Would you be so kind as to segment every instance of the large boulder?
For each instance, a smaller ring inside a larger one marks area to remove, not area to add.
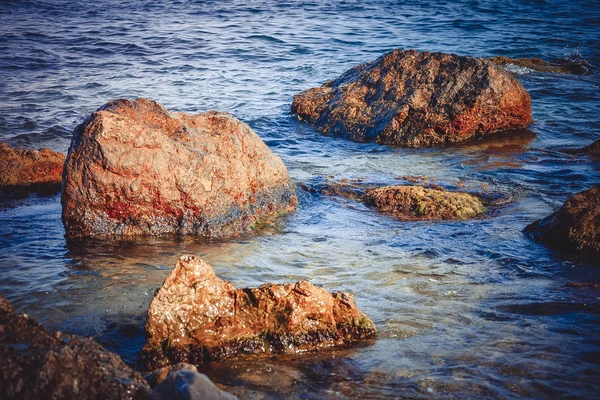
[[[472,218],[484,213],[485,206],[479,197],[463,192],[453,192],[435,188],[429,188],[421,186],[385,186],[367,191],[363,197],[364,204],[374,207],[381,212],[392,214],[401,221],[434,220],[462,220]]]
[[[43,147],[40,151],[30,150],[14,149],[4,143],[0,143],[0,188],[9,189],[53,189],[59,192],[62,182],[62,174],[65,161],[65,155]]]
[[[193,234],[211,237],[230,236],[248,232],[260,218],[294,210],[297,204],[294,187],[282,162],[250,128],[230,114],[212,111],[194,115],[168,111],[154,100],[115,100],[100,108],[75,130],[67,158],[62,197],[64,225],[68,236],[122,235]]]
[[[143,350],[143,355],[149,369],[172,363],[183,362],[199,364],[226,358],[239,353],[272,354],[311,350],[326,347],[344,345],[374,336],[377,331],[372,321],[358,310],[351,295],[343,292],[331,293],[304,281],[293,284],[276,285],[266,284],[258,288],[236,289],[231,282],[222,280],[216,276],[210,265],[193,256],[183,256],[156,294],[149,307],[146,329],[150,337]]]
[[[363,64],[351,69],[335,80],[327,82],[321,87],[310,89],[295,96],[291,109],[300,119],[310,122],[322,133],[346,137],[358,141],[373,141],[384,144],[411,147],[433,146],[454,143],[500,131],[522,128],[533,122],[530,96],[514,76],[489,60],[450,54],[394,50],[371,63]]]
[[[600,254],[600,185],[596,185],[590,189],[576,194],[571,197],[555,212],[550,215],[527,226],[524,231],[530,238],[558,251],[591,253],[592,254]]]
[[[17,315],[4,297],[0,296],[0,398],[9,399],[146,399],[150,390],[140,373],[134,371],[123,362],[119,356],[104,349],[93,340],[58,332],[53,334],[49,333],[39,324],[25,315]]]

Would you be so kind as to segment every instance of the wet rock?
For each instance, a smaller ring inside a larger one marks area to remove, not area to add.
[[[565,284],[565,287],[572,288],[586,288],[599,289],[600,291],[600,282],[569,282]]]
[[[188,369],[171,372],[165,380],[152,391],[149,400],[233,400],[238,398],[233,395],[221,390],[213,384],[207,376]]]
[[[147,99],[113,101],[100,108],[75,130],[67,158],[64,186],[62,196],[63,220],[68,236],[190,234],[212,237],[231,236],[249,232],[258,220],[284,212],[293,211],[297,204],[294,187],[282,162],[249,127],[229,114],[215,111],[194,115],[168,111],[158,103]]]
[[[156,294],[149,307],[146,329],[151,337],[143,350],[143,355],[150,368],[182,361],[197,364],[223,359],[240,353],[273,354],[305,351],[334,346],[344,345],[375,336],[376,331],[373,322],[358,310],[350,294],[329,292],[305,282],[280,285],[266,284],[258,288],[236,289],[231,282],[218,279],[210,265],[193,256],[183,256]]]
[[[346,137],[358,141],[373,141],[384,144],[411,147],[433,146],[454,143],[500,131],[521,128],[533,123],[530,97],[518,80],[510,73],[488,60],[449,54],[395,50],[384,55],[374,62],[360,65],[348,71],[336,80],[325,83],[322,87],[310,89],[295,96],[291,111],[301,119],[310,122],[322,133]]]
[[[591,253],[600,255],[600,185],[596,185],[590,189],[576,194],[571,197],[555,212],[543,219],[536,221],[525,228],[524,232],[532,239],[558,251]]]
[[[185,370],[189,370],[194,372],[198,372],[198,368],[194,365],[182,362],[177,364],[165,366],[157,369],[150,374],[145,377],[149,384],[153,388],[162,383],[167,377],[171,372],[173,372]]]
[[[557,62],[550,62],[537,58],[523,58],[517,59],[501,56],[494,57],[488,59],[498,65],[505,67],[511,65],[528,68],[539,72],[583,75],[589,73],[590,65],[584,60],[580,58],[570,58],[558,60]]]
[[[582,151],[591,155],[594,157],[596,157],[600,158],[600,140],[598,140],[583,148]]]
[[[65,155],[43,147],[40,151],[28,150],[14,149],[7,145],[0,142],[0,188],[6,190],[24,190],[37,191],[42,190],[58,192],[61,188],[63,167],[65,160]]]
[[[467,193],[446,191],[441,189],[418,186],[386,186],[367,191],[363,198],[364,204],[377,208],[381,212],[392,214],[402,221],[429,220],[448,220],[473,218],[485,212],[485,207],[482,201],[477,197]]]
[[[120,357],[104,349],[93,340],[58,332],[53,334],[49,333],[39,324],[25,315],[17,315],[5,299],[0,295],[0,361],[0,398],[49,399],[145,399],[151,391],[141,375],[134,371],[123,362]]]

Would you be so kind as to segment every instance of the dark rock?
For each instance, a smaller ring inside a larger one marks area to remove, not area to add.
[[[560,209],[543,219],[536,221],[525,228],[524,232],[531,238],[555,250],[561,251],[600,254],[600,184],[574,195],[567,200]]]
[[[528,68],[539,72],[554,73],[583,75],[589,73],[590,69],[590,65],[584,60],[580,58],[561,59],[556,62],[550,62],[537,58],[523,58],[517,59],[501,56],[494,57],[488,59],[498,65],[505,67],[511,65]]]
[[[367,191],[363,198],[364,204],[375,207],[382,212],[392,214],[400,220],[404,221],[427,220],[452,220],[457,219],[462,220],[476,217],[485,211],[485,206],[479,198],[470,194],[462,192],[452,192],[435,188],[428,188],[420,186],[386,186]]]
[[[454,143],[500,131],[522,128],[533,122],[529,95],[514,76],[489,60],[439,53],[395,50],[384,55],[372,63],[360,65],[348,71],[336,80],[325,83],[322,87],[310,89],[295,96],[291,111],[301,119],[310,122],[322,133],[346,137],[358,141],[373,141],[384,144],[412,147],[421,147]]]
[[[65,155],[43,147],[40,151],[28,150],[14,149],[5,144],[0,142],[0,189],[8,190],[51,191],[56,192],[60,190],[62,182],[62,174],[65,161]]]
[[[351,295],[346,293],[332,293],[305,282],[281,285],[266,284],[258,288],[236,289],[231,282],[218,279],[210,265],[193,256],[183,256],[156,294],[149,307],[146,329],[151,337],[143,350],[143,355],[150,369],[163,365],[180,362],[200,364],[229,357],[240,353],[273,354],[295,352],[347,344],[375,336],[376,331],[373,322],[358,310]]]
[[[294,210],[297,204],[294,187],[282,162],[249,127],[229,114],[213,111],[192,115],[168,111],[158,103],[147,99],[113,101],[100,108],[75,130],[67,158],[62,197],[64,225],[68,236],[190,234],[212,237],[232,236],[249,232],[258,220]]]
[[[165,366],[157,369],[150,374],[145,377],[149,384],[153,388],[162,383],[167,377],[171,372],[173,372],[185,370],[189,370],[194,372],[198,372],[197,366],[190,364],[181,362],[177,364]]]
[[[591,155],[594,157],[599,157],[600,159],[600,140],[598,140],[583,148],[582,151]]]
[[[596,282],[568,282],[565,286],[565,287],[572,288],[586,288],[599,289],[600,291],[600,283]]]
[[[107,351],[93,340],[58,332],[53,334],[49,333],[39,324],[25,315],[17,315],[5,299],[0,295],[0,373],[0,398],[10,399],[145,399],[151,391],[142,376],[126,365],[119,356]]]
[[[188,369],[171,372],[165,380],[152,391],[149,400],[233,400],[238,398],[233,395],[221,390],[213,384],[207,376]]]

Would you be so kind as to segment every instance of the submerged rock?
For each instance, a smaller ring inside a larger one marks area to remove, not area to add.
[[[507,66],[511,65],[528,68],[539,72],[583,75],[589,73],[589,64],[582,59],[568,59],[560,60],[557,62],[550,62],[537,58],[522,58],[518,59],[501,56],[494,57],[490,57],[489,60],[500,66]]]
[[[590,189],[576,194],[571,197],[555,212],[543,219],[536,221],[525,228],[524,232],[532,239],[558,251],[581,252],[600,254],[600,185],[596,185]]]
[[[182,369],[170,373],[164,381],[154,389],[149,397],[149,400],[235,400],[237,397],[220,389],[211,382],[209,378],[205,375],[189,369]]]
[[[62,174],[65,161],[65,155],[43,147],[40,151],[28,150],[14,149],[4,143],[0,143],[0,188],[9,189],[44,190],[59,191],[62,183]]]
[[[170,365],[165,366],[157,369],[150,374],[145,377],[149,384],[153,388],[162,383],[166,379],[169,374],[173,372],[185,370],[189,370],[194,372],[198,372],[196,365],[181,362],[176,364]]]
[[[115,100],[100,108],[75,130],[67,159],[62,199],[64,224],[68,236],[121,235],[192,234],[210,237],[229,236],[249,232],[258,219],[294,210],[297,204],[294,187],[282,162],[250,128],[230,114],[212,111],[194,115],[168,111],[154,100]]]
[[[480,199],[468,193],[446,191],[441,189],[418,186],[387,186],[369,190],[364,194],[363,201],[366,205],[375,207],[379,211],[392,214],[402,221],[429,220],[448,220],[473,218],[485,212],[485,206]]]
[[[344,345],[375,336],[376,329],[372,321],[358,310],[351,295],[343,292],[332,293],[305,282],[280,285],[266,284],[258,288],[236,289],[232,283],[219,279],[209,264],[194,256],[183,256],[156,294],[149,307],[146,328],[151,337],[142,351],[148,366],[152,368],[170,363],[183,362],[200,364],[229,357],[239,353],[272,354],[304,351],[333,346]]]
[[[151,390],[140,374],[134,371],[123,362],[120,357],[104,349],[93,340],[58,332],[53,334],[49,333],[39,324],[25,315],[16,315],[7,300],[0,295],[0,364],[0,398],[51,399],[146,399]]]
[[[591,155],[594,157],[596,157],[600,158],[600,140],[598,140],[583,148],[582,151]]]
[[[515,77],[489,60],[450,54],[395,50],[384,55],[374,62],[360,65],[348,71],[336,80],[327,82],[321,87],[308,90],[295,96],[291,109],[300,119],[310,122],[322,133],[343,136],[358,141],[373,141],[384,144],[412,147],[433,146],[454,143],[500,131],[521,128],[533,123],[530,96]]]

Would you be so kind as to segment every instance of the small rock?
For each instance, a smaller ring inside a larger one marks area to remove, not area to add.
[[[295,96],[291,109],[300,119],[312,123],[321,133],[347,137],[356,141],[373,141],[378,143],[409,147],[423,147],[455,143],[501,131],[512,130],[525,127],[533,122],[530,96],[514,76],[489,60],[450,54],[393,50],[372,63],[362,64],[346,72],[336,80],[325,83],[322,87],[310,89]]]
[[[119,356],[106,350],[90,338],[84,338],[59,332],[53,334],[49,333],[39,324],[29,317],[22,315],[16,315],[4,297],[0,296],[0,364],[0,398],[7,399],[139,399],[146,399],[150,390],[143,377],[125,364]]]
[[[149,397],[149,400],[233,400],[238,398],[233,395],[221,390],[214,385],[206,375],[187,369],[171,372],[164,381],[153,390]]]
[[[330,293],[307,282],[280,285],[266,284],[258,288],[236,289],[232,283],[218,278],[209,264],[193,256],[180,257],[178,264],[157,292],[149,307],[146,328],[150,337],[142,352],[149,368],[179,362],[188,362],[196,365],[226,358],[239,353],[272,354],[305,351],[326,347],[344,345],[375,336],[376,330],[373,322],[358,310],[351,295],[343,292]]]
[[[182,362],[177,364],[167,366],[157,369],[150,374],[145,377],[149,384],[153,388],[162,383],[167,377],[171,372],[179,371],[184,370],[189,370],[194,372],[198,372],[197,367],[194,365]]]
[[[540,72],[553,73],[582,75],[589,73],[589,64],[582,59],[568,59],[560,60],[557,62],[550,62],[537,58],[522,58],[518,59],[501,56],[494,57],[488,59],[498,65],[505,67],[511,65],[528,68]]]
[[[64,185],[62,194],[63,222],[68,236],[189,234],[211,237],[233,236],[248,233],[260,219],[295,210],[297,203],[294,186],[283,163],[249,127],[230,114],[214,111],[194,115],[168,111],[157,102],[146,99],[113,101],[100,108],[75,130],[67,158]]]
[[[583,148],[582,151],[591,155],[594,157],[599,157],[600,159],[600,140],[598,140]]]
[[[485,207],[480,199],[470,194],[462,192],[451,192],[440,189],[417,186],[386,186],[367,191],[363,198],[364,205],[376,207],[381,212],[393,214],[400,220],[405,221],[428,220],[452,220],[457,219],[462,220],[476,217],[485,211]]]
[[[65,155],[43,147],[40,151],[28,150],[14,149],[5,144],[0,142],[0,188],[7,189],[45,190],[57,192],[61,190],[63,166],[65,162]]]
[[[596,185],[590,189],[576,194],[571,197],[555,212],[543,219],[534,222],[526,227],[524,231],[531,239],[544,244],[552,249],[560,251],[600,254],[600,185]]]

